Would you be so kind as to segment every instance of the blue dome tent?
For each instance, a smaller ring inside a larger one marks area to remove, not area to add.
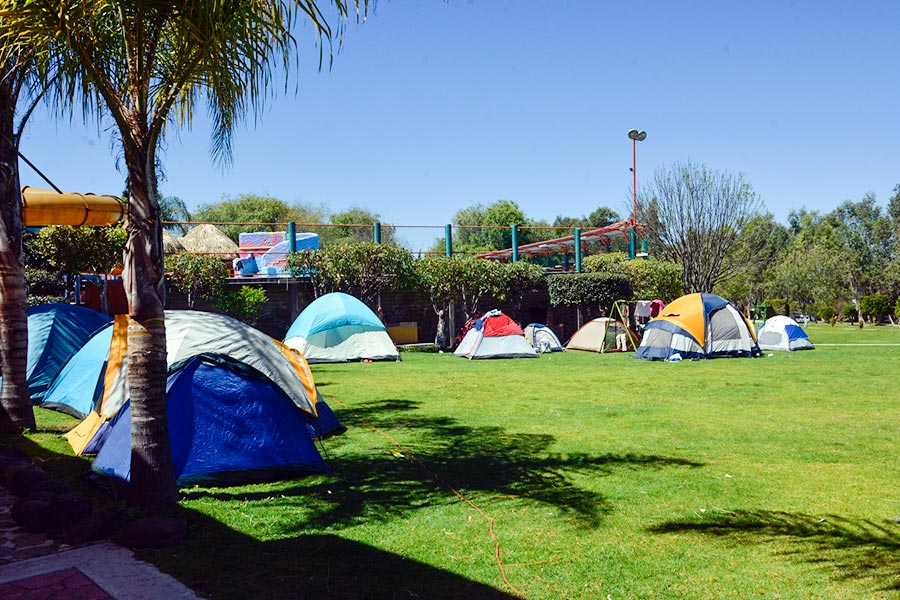
[[[310,437],[305,413],[281,390],[266,379],[255,377],[239,364],[210,360],[198,355],[169,377],[167,384],[167,416],[172,457],[178,484],[244,482],[270,480],[294,474],[330,472]],[[93,464],[93,471],[125,480],[130,479],[131,441],[131,414],[129,400],[111,421]]]
[[[105,374],[113,333],[113,325],[110,323],[95,333],[65,364],[46,392],[40,404],[41,407],[53,409],[83,419],[90,413],[102,394]]]
[[[309,363],[346,362],[368,360],[400,360],[399,352],[388,334],[384,325],[375,313],[360,300],[347,294],[336,292],[321,296],[308,305],[293,322],[283,340],[286,345],[299,351]]]
[[[30,396],[33,404],[40,404],[46,392],[68,359],[78,351],[91,337],[96,331],[111,322],[111,318],[91,309],[79,306],[60,303],[52,303],[33,306],[28,309],[28,345],[27,378]]]

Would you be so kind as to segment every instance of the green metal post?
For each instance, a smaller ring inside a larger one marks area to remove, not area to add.
[[[581,233],[581,228],[575,228],[574,233],[575,257],[575,271],[581,274],[582,270],[582,256]]]
[[[452,228],[450,224],[445,224],[445,253],[447,257],[452,257]]]
[[[646,255],[643,257],[646,259],[650,258],[649,257],[649,244],[647,239],[643,238],[641,241],[641,252]]]
[[[512,243],[512,262],[518,262],[519,258],[518,241],[518,225],[513,224],[511,229]]]
[[[630,226],[629,247],[629,259],[633,260],[636,256],[636,231],[634,225]]]
[[[289,243],[289,251],[292,253],[297,251],[296,244],[296,223],[292,221],[288,223],[288,232],[287,232]]]
[[[374,223],[374,244],[382,244],[381,235],[381,225],[380,222]]]

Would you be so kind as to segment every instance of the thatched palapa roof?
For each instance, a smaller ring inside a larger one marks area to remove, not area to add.
[[[163,229],[162,236],[163,250],[166,255],[178,253],[185,250],[185,249],[178,239],[171,234],[167,230]]]
[[[186,251],[198,253],[213,253],[224,260],[231,261],[239,256],[239,246],[211,224],[201,224],[191,229],[185,236],[177,239]]]

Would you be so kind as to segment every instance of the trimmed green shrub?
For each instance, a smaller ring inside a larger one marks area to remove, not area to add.
[[[548,277],[548,288],[551,304],[555,306],[561,305],[589,307],[594,306],[604,309],[610,309],[616,300],[629,300],[633,297],[633,293],[630,279],[627,275],[606,273],[580,273],[555,275]]]

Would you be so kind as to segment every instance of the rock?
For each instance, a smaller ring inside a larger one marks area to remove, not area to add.
[[[125,526],[121,531],[122,543],[132,549],[149,548],[159,549],[176,545],[186,537],[187,527],[185,522],[173,518],[156,516],[138,519]]]
[[[17,464],[28,463],[30,464],[31,461],[27,454],[16,448],[3,445],[0,445],[0,473],[3,473],[10,466]]]
[[[21,517],[19,521],[22,526],[26,531],[33,532],[44,532],[48,531],[51,502],[44,498],[36,497],[23,498],[21,503],[17,503],[19,513]]]
[[[36,501],[44,503],[49,507],[50,503],[54,500],[57,494],[50,492],[35,492],[35,493],[23,496],[17,500],[13,505],[11,512],[13,519],[20,525],[24,525],[25,517],[23,512],[23,508],[26,503],[30,501]],[[37,531],[47,531],[42,528]]]
[[[41,481],[33,485],[28,492],[30,494],[38,492],[49,492],[58,495],[74,493],[74,490],[67,484],[57,480],[47,479],[48,480]]]
[[[33,485],[49,479],[49,475],[41,468],[31,464],[24,464],[10,467],[7,471],[7,476],[10,492],[17,496],[22,496],[27,495]]]
[[[68,544],[79,545],[89,541],[95,541],[107,537],[113,533],[124,516],[125,512],[122,508],[112,508],[90,516],[73,525],[63,534],[63,541]]]
[[[47,531],[50,533],[59,533],[69,528],[75,524],[93,514],[93,507],[90,501],[82,495],[72,492],[58,495],[50,502]]]

